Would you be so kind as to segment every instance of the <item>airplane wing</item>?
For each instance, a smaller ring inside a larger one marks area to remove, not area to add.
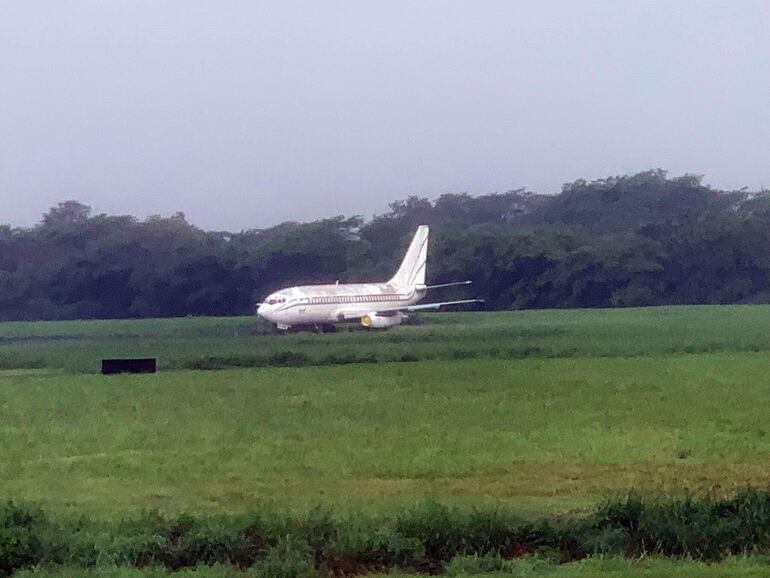
[[[386,313],[409,312],[422,310],[439,309],[445,306],[457,305],[475,303],[483,303],[483,299],[470,299],[464,300],[442,302],[426,304],[421,304],[377,311],[377,313]]]
[[[483,303],[484,299],[471,299],[465,300],[443,302],[426,304],[421,304],[388,309],[378,309],[374,311],[378,314],[382,314],[386,315],[390,314],[403,313],[424,310],[439,309],[445,306],[457,305],[475,303]],[[364,316],[371,313],[371,309],[362,310],[360,309],[345,309],[338,311],[337,316],[340,320],[348,320],[359,319]]]

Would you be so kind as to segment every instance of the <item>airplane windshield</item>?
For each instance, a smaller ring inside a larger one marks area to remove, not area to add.
[[[282,297],[277,297],[279,298],[270,298],[265,302],[269,305],[272,305],[281,304],[286,302],[286,299]]]

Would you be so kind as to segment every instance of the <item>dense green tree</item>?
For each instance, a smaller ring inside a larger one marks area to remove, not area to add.
[[[522,190],[487,195],[445,194],[433,201],[416,195],[391,204],[388,212],[370,219],[337,217],[308,223],[284,223],[273,228],[236,233],[204,231],[190,224],[182,213],[140,221],[130,216],[94,215],[89,206],[70,200],[51,208],[34,228],[0,227],[0,320],[245,314],[253,311],[253,302],[281,286],[305,283],[366,280],[387,277],[396,267],[417,224],[432,225],[429,280],[436,283],[472,279],[475,295],[485,298],[490,308],[600,307],[692,303],[770,302],[770,192],[718,191],[704,185],[699,176],[670,177],[662,170],[567,184],[559,195],[538,195]],[[467,295],[465,288],[446,290],[445,298]]]

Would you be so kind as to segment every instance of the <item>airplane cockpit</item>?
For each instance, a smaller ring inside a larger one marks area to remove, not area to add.
[[[263,302],[267,304],[268,305],[276,305],[285,303],[287,301],[286,297],[280,296],[271,295],[266,301]]]
[[[286,290],[282,290],[271,294],[266,297],[265,300],[257,304],[257,312],[261,314],[267,312],[280,310],[282,305],[292,300],[290,292]]]

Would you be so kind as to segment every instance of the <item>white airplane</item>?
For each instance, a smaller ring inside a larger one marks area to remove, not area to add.
[[[271,294],[262,302],[257,304],[257,314],[277,325],[278,329],[285,330],[299,326],[316,326],[325,331],[334,331],[334,323],[358,321],[367,328],[384,328],[400,324],[413,311],[436,309],[446,306],[482,302],[478,299],[460,300],[417,305],[429,289],[470,284],[466,281],[429,286],[425,285],[425,275],[429,227],[421,224],[417,230],[397,273],[388,281],[383,283],[314,285],[290,287]]]

